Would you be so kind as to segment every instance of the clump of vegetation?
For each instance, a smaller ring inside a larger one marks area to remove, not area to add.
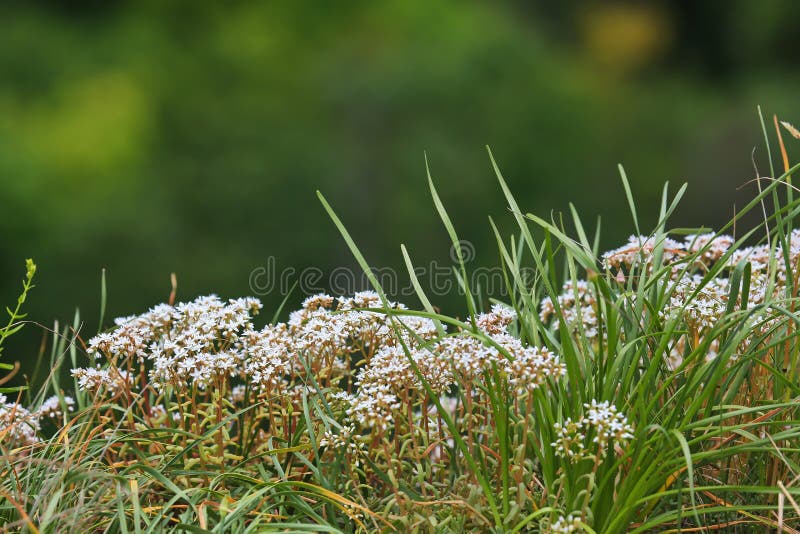
[[[171,529],[195,532],[249,532],[271,530],[298,532],[630,532],[762,529],[797,530],[800,358],[796,305],[800,288],[800,230],[792,226],[800,204],[794,197],[788,160],[784,175],[769,182],[740,214],[760,207],[767,198],[775,205],[760,243],[757,228],[737,237],[722,231],[668,230],[666,225],[686,187],[670,200],[666,186],[655,231],[641,236],[628,181],[622,173],[637,232],[626,245],[601,255],[573,209],[574,240],[563,226],[520,211],[495,164],[498,179],[519,227],[518,235],[505,240],[493,221],[508,297],[482,312],[462,259],[455,271],[465,295],[466,313],[463,319],[438,314],[418,282],[410,255],[402,249],[422,310],[389,300],[347,231],[324,199],[320,198],[375,287],[348,297],[311,296],[285,321],[255,327],[254,317],[263,305],[253,298],[223,300],[213,295],[182,304],[162,304],[141,315],[117,319],[115,327],[83,343],[77,332],[66,330],[53,345],[53,372],[46,388],[26,401],[3,399],[0,513],[7,530],[149,532]],[[458,252],[459,238],[430,179],[433,200]],[[67,353],[72,362],[69,398],[57,376]],[[56,422],[39,425],[46,415]]]

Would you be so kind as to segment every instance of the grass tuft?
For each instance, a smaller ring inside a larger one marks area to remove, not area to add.
[[[800,385],[797,303],[800,290],[800,233],[793,221],[800,211],[790,180],[800,165],[792,166],[774,118],[785,173],[758,185],[758,193],[737,216],[772,205],[762,225],[738,237],[726,234],[736,221],[720,229],[669,229],[668,222],[687,188],[684,184],[672,197],[665,184],[656,227],[643,235],[629,181],[619,167],[636,234],[618,248],[599,254],[599,221],[593,237],[572,205],[570,227],[561,219],[547,220],[520,209],[490,152],[490,161],[516,224],[510,237],[491,219],[507,296],[484,310],[480,287],[472,287],[457,235],[425,162],[433,202],[458,256],[454,274],[464,294],[465,320],[440,314],[418,278],[408,249],[400,246],[421,310],[390,300],[355,241],[322,194],[317,195],[373,287],[351,296],[312,295],[284,321],[254,326],[262,303],[252,298],[223,300],[213,295],[182,304],[170,300],[83,341],[77,312],[71,327],[53,329],[48,378],[40,390],[0,401],[0,520],[4,531],[149,533],[165,531],[210,532],[599,532],[798,531],[800,518]],[[22,295],[0,335],[0,344],[22,326],[22,309],[36,266],[29,262]],[[106,302],[105,275],[101,284],[101,329]],[[73,380],[61,383],[66,361]]]

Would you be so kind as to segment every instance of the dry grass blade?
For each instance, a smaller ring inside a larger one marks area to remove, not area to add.
[[[791,124],[785,121],[781,121],[781,125],[794,137],[798,139],[800,139],[800,131]]]
[[[784,165],[784,171],[788,172],[790,168],[789,158],[782,138],[781,131],[779,127],[777,115],[773,115],[774,123],[776,132],[778,139],[782,157],[782,161]]]
[[[785,485],[780,481],[778,481],[777,484],[781,491],[781,494],[788,500],[798,517],[800,517],[800,507]]]

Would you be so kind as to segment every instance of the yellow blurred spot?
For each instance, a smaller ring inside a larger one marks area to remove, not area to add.
[[[665,14],[656,7],[644,5],[600,4],[587,9],[581,17],[581,28],[587,57],[610,71],[623,74],[639,69],[659,56],[669,43],[671,37],[669,22]]]
[[[54,171],[71,175],[110,174],[121,165],[130,164],[138,157],[149,125],[149,111],[146,96],[132,78],[123,73],[113,72],[98,74],[75,82],[65,87],[54,98],[23,111],[21,134],[29,151]]]

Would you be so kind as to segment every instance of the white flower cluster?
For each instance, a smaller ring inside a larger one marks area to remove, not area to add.
[[[665,237],[658,241],[653,237],[637,236],[630,236],[628,243],[616,249],[606,252],[602,258],[604,267],[610,269],[625,269],[629,270],[643,264],[650,267],[654,259],[655,252],[659,245],[662,247],[662,261],[666,264],[676,263],[688,254],[702,251],[698,259],[700,263],[708,266],[720,259],[730,248],[734,243],[732,236],[709,233],[708,234],[690,235],[682,242]]]
[[[586,452],[585,447],[585,430],[583,425],[583,421],[574,421],[569,417],[562,423],[555,423],[554,426],[557,438],[555,442],[551,443],[555,450],[556,455],[562,457],[570,459],[579,459],[584,457]]]
[[[623,276],[639,264],[652,265],[657,244],[662,246],[662,261],[666,264],[674,264],[672,275],[679,273],[676,264],[688,254],[703,251],[698,260],[703,266],[708,267],[721,258],[734,243],[733,238],[726,235],[702,234],[686,236],[684,243],[666,237],[657,243],[654,237],[631,236],[627,244],[607,252],[602,257],[602,266],[616,272]],[[571,280],[565,283],[557,301],[564,322],[569,328],[572,334],[582,333],[590,341],[598,338],[597,302],[589,284],[584,280],[578,280],[575,285]],[[556,308],[551,298],[546,296],[540,304],[540,318],[545,323],[551,322],[557,330],[561,322],[553,320]],[[673,301],[673,305],[679,306],[681,297],[685,296],[687,287],[683,287],[684,291],[680,292]],[[703,303],[697,303],[700,308],[711,305],[714,295],[709,294],[709,298]],[[698,309],[699,317],[712,315],[705,309]],[[720,279],[720,285],[726,287],[727,279]],[[689,284],[682,280],[680,284]],[[681,289],[682,285],[675,288]]]
[[[658,314],[664,320],[680,317],[689,333],[676,338],[665,358],[666,365],[673,370],[680,365],[687,350],[692,349],[708,335],[725,314],[730,291],[728,273],[744,259],[751,264],[749,294],[745,296],[749,307],[765,303],[771,298],[781,298],[786,295],[786,279],[797,272],[800,259],[800,229],[792,231],[787,240],[789,245],[788,269],[781,244],[745,247],[734,250],[726,260],[725,268],[715,277],[709,280],[696,273],[696,269],[705,272],[727,254],[736,241],[730,236],[711,233],[687,236],[683,242],[664,237],[658,244],[653,237],[631,236],[626,245],[607,252],[602,256],[602,265],[622,280],[638,265],[652,266],[657,245],[662,247],[664,264],[672,265],[671,278],[668,282],[669,302]],[[549,324],[556,330],[565,324],[573,336],[583,335],[590,341],[598,341],[597,301],[592,287],[584,280],[565,283],[555,303],[549,296],[541,300],[540,317],[543,323]],[[754,333],[765,334],[777,321],[760,314],[749,319],[748,325]],[[720,340],[711,339],[706,357],[709,361],[716,358]],[[696,259],[694,265],[686,265],[685,258],[690,255]],[[735,309],[740,309],[744,297],[739,294]],[[769,285],[771,268],[776,283]],[[688,273],[682,272],[681,265],[691,269]],[[750,344],[749,338],[742,343]],[[556,318],[557,309],[561,317]]]
[[[350,419],[360,427],[386,429],[405,398],[425,390],[414,366],[437,395],[445,394],[456,381],[465,380],[473,383],[481,379],[486,371],[498,370],[518,395],[564,375],[567,369],[557,356],[545,348],[527,347],[508,330],[517,317],[513,309],[499,304],[474,318],[478,333],[465,330],[442,337],[433,320],[404,313],[396,315],[386,312],[406,310],[404,305],[389,301],[387,311],[377,292],[365,291],[346,299],[322,294],[307,298],[300,309],[290,314],[289,321],[255,329],[251,316],[262,307],[256,299],[238,299],[225,302],[213,295],[175,306],[159,305],[143,315],[119,319],[115,331],[98,335],[89,342],[89,352],[106,359],[107,365],[72,370],[80,388],[111,395],[141,382],[142,376],[133,377],[126,371],[138,364],[148,369],[149,382],[160,392],[167,386],[204,389],[222,379],[235,378],[227,394],[232,402],[244,402],[245,383],[256,393],[282,393],[299,398],[305,385],[301,379],[306,370],[313,372],[316,380],[324,386],[350,384],[353,394],[341,393]]]
[[[687,251],[694,253],[702,251],[701,258],[702,264],[711,265],[717,261],[734,245],[735,241],[733,237],[728,235],[716,235],[712,233],[687,236],[685,247]]]
[[[494,304],[491,309],[491,312],[479,314],[475,317],[476,326],[483,331],[490,335],[503,334],[507,332],[509,327],[517,318],[515,310],[513,308],[500,304]]]
[[[695,339],[700,339],[705,335],[715,326],[725,313],[728,297],[728,278],[714,278],[703,287],[702,283],[703,277],[696,275],[684,277],[676,282],[671,289],[669,303],[658,313],[664,321],[677,317],[683,320],[689,330],[689,334],[679,336],[670,348],[670,352],[666,359],[666,364],[669,369],[677,369],[683,361],[683,357],[688,347],[692,346]],[[719,340],[712,340],[705,359],[709,361],[716,358],[719,346]]]
[[[384,306],[378,294],[372,291],[357,292],[352,298],[335,298],[323,294],[310,297],[304,302],[302,308],[291,313],[288,323],[268,326],[250,341],[250,357],[245,366],[246,375],[253,383],[263,388],[275,387],[284,377],[297,373],[301,368],[300,361],[293,355],[305,355],[318,378],[330,378],[334,375],[344,376],[355,360],[363,358],[367,364],[374,359],[390,362],[392,350],[399,350],[401,338],[407,344],[416,344],[418,340],[430,340],[438,335],[436,326],[430,319],[413,316],[399,317],[399,328],[395,329],[386,313],[382,312]],[[405,310],[405,305],[389,301],[388,305],[391,310]]]
[[[701,266],[710,267],[721,259],[735,243],[734,237],[727,235],[708,234],[689,235],[681,242],[668,238],[662,238],[663,252],[662,261],[666,264],[676,264],[690,253],[701,253],[695,260]],[[648,265],[652,264],[657,243],[653,237],[631,236],[626,245],[607,252],[603,255],[603,268],[628,270],[641,263]],[[775,267],[778,281],[785,284],[787,268],[782,245],[776,242],[773,251],[768,244],[738,248],[731,253],[727,263],[731,268],[743,260],[750,262],[753,274],[765,273],[769,267],[771,257],[775,259]],[[787,237],[788,245],[789,269],[794,272],[800,259],[800,229],[794,229]]]
[[[596,299],[590,290],[587,281],[580,280],[575,284],[568,280],[563,286],[562,292],[556,299],[564,321],[572,334],[576,334],[582,331],[584,336],[591,341],[598,337],[598,321],[596,313]],[[549,322],[555,313],[556,309],[550,297],[545,297],[541,303],[540,319],[545,323]],[[559,329],[559,321],[553,321],[555,328]]]
[[[516,317],[510,308],[496,304],[491,312],[477,317],[475,322],[482,330],[483,339],[466,331],[445,337],[429,344],[410,344],[408,355],[401,346],[390,346],[380,350],[357,375],[358,393],[351,398],[351,407],[348,412],[352,419],[364,425],[385,429],[392,420],[392,412],[401,405],[400,398],[410,390],[423,390],[422,385],[410,362],[414,361],[421,375],[435,393],[441,395],[457,382],[473,383],[481,379],[486,371],[496,369],[506,376],[509,383],[520,395],[543,384],[547,378],[558,378],[566,374],[566,367],[557,356],[545,348],[525,347],[519,339],[509,334],[507,329]]]
[[[21,446],[30,445],[38,442],[39,438],[38,433],[40,429],[40,424],[39,417],[16,402],[9,402],[5,395],[0,394],[0,442],[4,443],[9,443],[13,446]]]
[[[27,409],[18,403],[9,401],[5,395],[0,394],[0,443],[7,444],[13,447],[21,447],[35,444],[41,441],[39,434],[42,418],[60,419],[63,415],[61,401],[57,395],[47,398],[38,409],[33,411]],[[68,412],[73,410],[75,403],[73,398],[67,396],[62,398]]]
[[[727,278],[714,278],[705,285],[701,285],[704,277],[697,275],[683,277],[672,286],[669,304],[658,313],[665,319],[676,313],[680,313],[688,326],[692,331],[703,332],[710,330],[719,320],[725,312],[728,298],[729,286]]]
[[[148,364],[150,382],[161,391],[167,385],[197,386],[204,389],[221,377],[239,377],[262,389],[270,389],[284,384],[286,378],[299,368],[299,354],[312,356],[312,361],[328,367],[340,365],[343,356],[359,351],[367,351],[395,342],[395,336],[383,313],[362,309],[382,307],[380,299],[375,292],[361,292],[350,298],[335,299],[324,294],[308,298],[301,309],[291,314],[290,321],[255,330],[251,316],[261,308],[261,303],[255,298],[234,299],[224,302],[214,295],[199,298],[192,302],[171,306],[162,304],[141,315],[116,320],[117,327],[114,331],[101,334],[90,340],[88,352],[110,363],[104,367],[74,369],[73,373],[82,389],[95,390],[103,389],[111,395],[131,381],[126,370],[132,361]],[[403,322],[419,337],[429,338],[436,334],[435,325],[428,319],[410,317]],[[402,308],[400,304],[390,303],[391,307]]]
[[[354,425],[347,425],[337,430],[326,430],[320,439],[319,446],[328,448],[337,452],[342,452],[355,457],[355,466],[360,464],[358,457],[366,452],[366,448],[364,444],[356,439],[356,429]]]
[[[96,391],[102,388],[112,395],[131,381],[126,369],[134,362],[151,364],[149,376],[154,386],[161,388],[168,384],[185,383],[204,388],[220,375],[236,375],[242,359],[241,346],[237,343],[243,332],[252,330],[251,315],[261,309],[261,303],[255,298],[231,299],[227,303],[212,295],[174,306],[162,304],[141,315],[117,319],[115,331],[98,335],[89,341],[88,352],[100,360],[103,356],[110,365],[106,367],[76,369],[72,372],[81,388]]]
[[[588,428],[593,428],[595,433],[593,441],[603,448],[609,443],[620,444],[628,440],[633,438],[633,427],[628,424],[626,417],[617,410],[615,406],[610,404],[609,401],[599,402],[592,400],[591,403],[583,405],[587,412],[583,419],[584,425]]]
[[[560,515],[551,525],[548,532],[551,534],[570,534],[584,531],[579,517],[573,514],[570,514],[565,517]]]
[[[81,390],[97,392],[103,392],[113,395],[130,384],[131,377],[128,371],[114,367],[102,368],[98,362],[97,367],[91,368],[80,368],[72,370],[72,376],[76,378],[78,386]]]
[[[609,445],[620,446],[633,438],[633,428],[627,421],[626,417],[607,401],[599,402],[593,400],[583,406],[586,411],[584,417],[578,421],[574,421],[568,418],[562,423],[555,423],[554,428],[558,439],[550,445],[555,448],[555,455],[575,461],[601,453]],[[589,449],[586,439],[588,435],[593,435],[592,442],[598,447],[595,452]]]
[[[64,414],[62,407],[62,401],[59,397],[54,395],[46,399],[41,405],[37,411],[40,417],[45,417],[54,420],[61,418]],[[75,406],[75,402],[73,398],[69,396],[63,396],[63,405],[67,407],[67,412],[73,411]]]
[[[640,264],[651,265],[657,245],[663,246],[663,259],[664,263],[670,263],[678,259],[686,253],[686,244],[677,241],[669,238],[665,238],[658,242],[652,237],[638,236],[630,236],[627,244],[607,252],[603,256],[603,264],[605,268],[623,268],[632,269]]]
[[[779,288],[785,285],[787,278],[787,266],[782,245],[776,242],[773,253],[767,244],[737,249],[731,256],[731,265],[735,265],[740,261],[746,259],[751,265],[753,274],[766,274],[770,266],[771,257],[774,261],[774,267]],[[789,269],[793,275],[797,272],[798,261],[800,261],[800,229],[794,229],[788,236],[789,252],[788,250]]]

